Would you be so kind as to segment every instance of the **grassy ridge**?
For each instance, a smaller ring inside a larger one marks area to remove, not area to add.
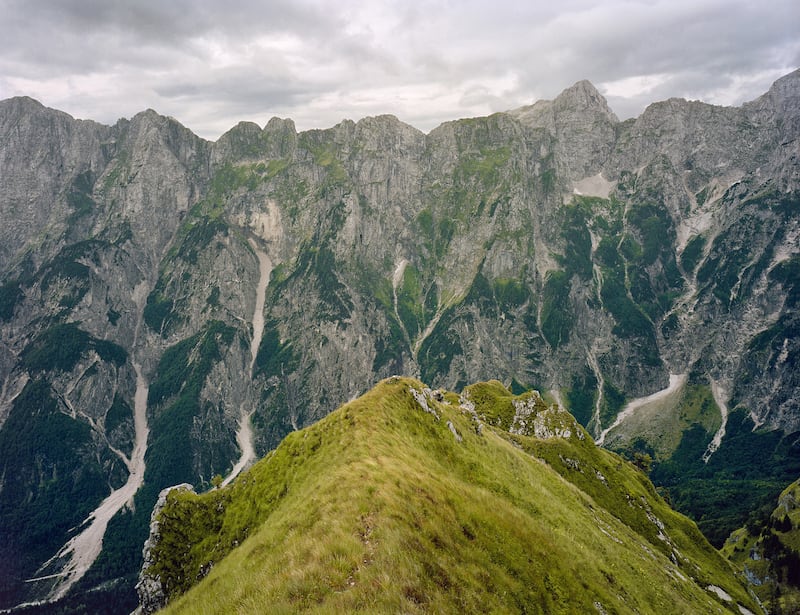
[[[199,495],[173,491],[159,521],[163,540],[155,547],[155,569],[174,598],[167,613],[269,613],[494,612],[570,613],[579,612],[738,612],[736,602],[758,611],[725,563],[688,520],[669,510],[643,475],[616,456],[596,448],[572,417],[570,435],[539,440],[482,424],[475,416],[495,417],[498,404],[507,412],[510,394],[496,383],[476,390],[475,414],[461,408],[456,395],[426,396],[427,413],[410,390],[422,396],[423,384],[393,377],[308,429],[290,434],[277,449],[226,489]],[[726,603],[705,589],[710,583],[724,589],[734,600]]]

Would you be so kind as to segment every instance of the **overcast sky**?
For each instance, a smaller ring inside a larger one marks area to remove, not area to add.
[[[675,96],[728,105],[751,100],[767,90],[774,80],[800,66],[800,0],[609,0],[359,1],[267,0],[0,0],[0,99],[26,94],[76,117],[110,123],[148,108],[174,117],[201,136],[214,139],[242,119],[264,125],[272,116],[291,117],[300,130],[334,125],[341,120],[390,113],[426,132],[444,121],[506,110],[555,96],[578,80],[587,79],[595,84],[621,119],[638,115],[648,103]]]

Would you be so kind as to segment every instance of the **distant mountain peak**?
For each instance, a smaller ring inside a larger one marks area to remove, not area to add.
[[[17,96],[1,101],[0,104],[23,109],[40,109],[45,108],[43,104],[34,98],[27,96]]]
[[[607,116],[615,122],[619,121],[617,117],[610,108],[605,98],[589,80],[581,80],[563,91],[553,102],[555,107],[560,109],[567,108],[581,111],[592,110],[599,112]]]
[[[540,100],[530,105],[507,112],[522,122],[535,127],[543,127],[551,123],[557,115],[570,114],[586,114],[606,116],[611,123],[618,123],[619,119],[610,108],[605,98],[589,80],[582,80],[563,90],[554,100]]]
[[[768,98],[772,101],[776,111],[782,113],[791,112],[793,111],[796,116],[800,110],[800,68],[786,75],[775,81],[769,90],[762,98]]]

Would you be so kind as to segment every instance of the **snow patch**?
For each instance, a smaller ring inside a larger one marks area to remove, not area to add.
[[[573,190],[574,194],[583,196],[596,197],[607,199],[614,188],[616,184],[605,179],[602,175],[602,173],[598,173],[597,175],[585,178],[579,181],[575,182]]]

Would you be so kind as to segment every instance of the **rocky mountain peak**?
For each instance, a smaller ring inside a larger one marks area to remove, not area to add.
[[[72,130],[74,126],[85,125],[91,130],[95,128],[107,128],[94,122],[77,120],[65,112],[50,108],[30,97],[22,96],[0,101],[0,136],[7,136],[9,130],[14,129],[17,133],[25,126],[24,130],[49,131],[57,130],[63,132]]]
[[[753,101],[745,104],[742,108],[749,114],[749,119],[761,125],[772,122],[776,117],[780,118],[788,133],[795,134],[800,128],[800,68],[774,82],[769,91]]]
[[[283,119],[274,117],[269,120],[262,131],[264,140],[267,142],[270,157],[275,158],[284,158],[290,155],[295,150],[297,143],[297,133],[294,121],[290,119]]]
[[[589,81],[583,80],[566,89],[552,101],[538,101],[533,105],[510,111],[510,115],[526,126],[535,130],[544,130],[556,140],[554,155],[562,175],[572,181],[582,180],[598,173],[610,154],[615,137],[615,126],[620,122],[608,105],[606,100]]]
[[[215,163],[230,159],[253,158],[258,158],[262,156],[264,134],[260,126],[256,123],[242,121],[221,136],[214,145],[214,154],[212,159]]]
[[[564,90],[553,102],[554,108],[558,111],[563,112],[567,110],[579,112],[583,113],[587,112],[604,115],[610,120],[616,123],[619,121],[617,117],[608,105],[606,100],[590,81],[586,80],[582,80],[577,82],[572,86]]]
[[[284,119],[276,117],[272,117],[264,127],[264,131],[269,132],[296,133],[296,129],[294,121],[289,118]]]
[[[794,111],[796,114],[800,107],[800,68],[774,82],[772,86],[765,96],[775,101],[777,108],[783,111]]]
[[[0,101],[0,114],[16,114],[38,112],[46,108],[39,101],[27,96],[19,96]]]

